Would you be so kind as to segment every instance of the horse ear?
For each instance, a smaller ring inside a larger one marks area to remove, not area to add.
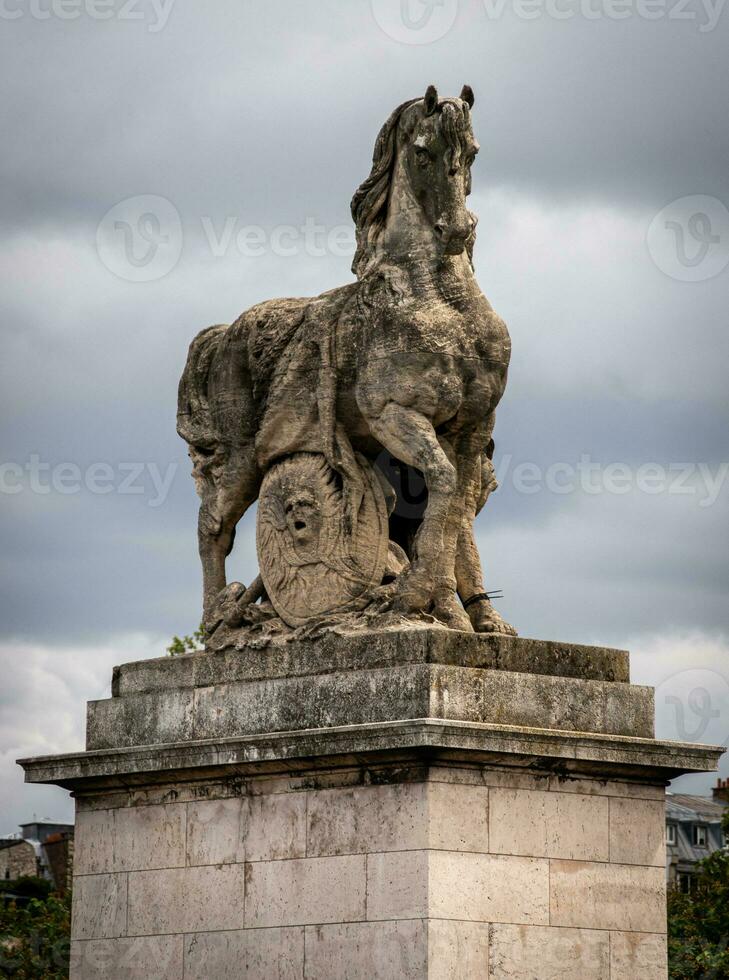
[[[434,85],[429,85],[427,89],[423,100],[424,104],[425,115],[428,116],[432,114],[436,109],[438,104],[438,94]]]
[[[473,108],[475,101],[474,93],[471,87],[467,84],[463,86],[461,93],[460,98],[468,104],[469,108]]]

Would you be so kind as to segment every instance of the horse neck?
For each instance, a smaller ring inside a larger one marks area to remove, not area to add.
[[[401,279],[408,283],[413,294],[428,298],[435,294],[447,301],[459,302],[465,295],[478,290],[469,259],[465,252],[457,256],[442,255],[438,248],[434,232],[427,220],[422,208],[413,195],[403,168],[397,164],[390,191],[387,216],[377,251],[376,265],[399,269]]]

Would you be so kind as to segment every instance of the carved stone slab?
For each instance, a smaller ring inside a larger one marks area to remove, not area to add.
[[[383,489],[366,460],[359,458],[364,493],[353,527],[346,518],[344,497],[339,476],[329,465],[323,455],[314,453],[296,453],[273,465],[265,475],[260,489],[257,523],[257,549],[261,575],[271,602],[282,620],[290,626],[299,626],[327,614],[359,608],[367,602],[372,589],[381,584],[388,550],[388,521]]]

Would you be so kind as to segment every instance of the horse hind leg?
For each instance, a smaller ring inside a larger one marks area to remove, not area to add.
[[[226,559],[232,550],[237,524],[257,497],[260,478],[256,464],[252,444],[230,447],[219,466],[209,468],[218,470],[202,480],[196,480],[201,498],[198,522],[198,543],[203,575],[203,622],[209,624],[219,594],[226,586]]]

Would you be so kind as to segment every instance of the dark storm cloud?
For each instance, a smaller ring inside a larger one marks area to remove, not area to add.
[[[700,192],[726,195],[729,137],[721,95],[729,83],[724,9],[714,30],[702,33],[697,22],[677,20],[647,21],[635,15],[624,20],[518,19],[509,3],[501,17],[489,20],[484,3],[461,0],[459,18],[443,38],[424,46],[400,45],[375,24],[368,2],[225,2],[205,9],[177,0],[163,30],[152,33],[144,22],[20,18],[4,23],[4,127],[15,134],[5,145],[1,172],[5,218],[25,228],[28,222],[93,222],[117,200],[132,194],[161,192],[196,212],[244,207],[251,221],[280,221],[299,212],[303,196],[309,209],[326,219],[345,214],[348,198],[363,175],[376,131],[395,102],[418,95],[430,80],[455,93],[466,78],[476,90],[475,120],[483,147],[481,181],[517,186],[534,194],[608,201],[641,200],[656,208],[675,195]]]

